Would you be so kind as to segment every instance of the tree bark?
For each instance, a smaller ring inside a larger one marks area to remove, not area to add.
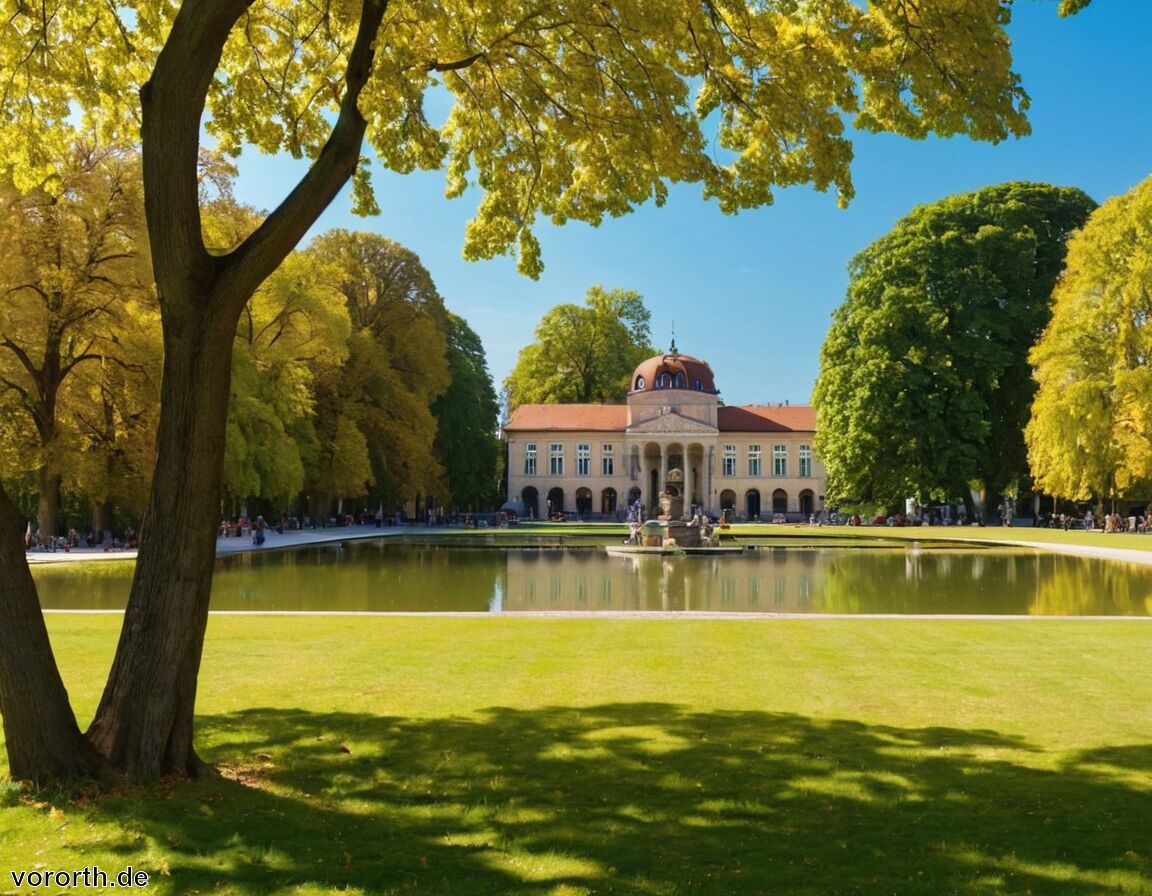
[[[54,466],[47,456],[48,452],[55,449],[51,446],[44,446],[45,456],[39,469],[38,482],[39,487],[38,508],[38,524],[40,537],[47,540],[57,535],[57,510],[59,503],[61,476],[55,471]]]
[[[100,776],[105,767],[102,758],[80,732],[55,660],[23,545],[23,519],[5,491],[0,486],[0,702],[10,774],[13,779],[39,782]]]
[[[207,309],[193,326],[166,328],[162,407],[154,485],[142,527],[136,573],[115,658],[101,702],[88,736],[113,766],[135,781],[149,781],[165,775],[197,775],[200,763],[193,748],[193,715],[202,648],[207,621],[220,501],[220,483],[231,375],[230,355],[236,318],[211,310],[215,303],[205,302]]]

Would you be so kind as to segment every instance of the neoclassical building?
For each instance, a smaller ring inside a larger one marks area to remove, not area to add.
[[[545,518],[559,512],[590,518],[619,518],[638,500],[650,516],[663,485],[671,480],[682,483],[685,508],[692,504],[715,516],[726,509],[738,519],[771,521],[782,514],[788,521],[804,520],[823,510],[824,469],[812,451],[816,411],[810,406],[724,406],[708,363],[677,351],[674,341],[669,353],[647,359],[635,369],[625,404],[533,404],[518,406],[502,429],[508,450],[508,500],[527,517]]]

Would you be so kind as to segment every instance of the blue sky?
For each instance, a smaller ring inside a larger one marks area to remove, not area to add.
[[[497,390],[545,311],[561,302],[581,302],[589,285],[640,291],[651,311],[654,344],[666,349],[674,323],[678,349],[709,361],[727,404],[807,403],[817,374],[819,350],[834,310],[844,300],[848,261],[917,205],[1003,181],[1030,180],[1079,187],[1100,202],[1133,187],[1152,172],[1152,0],[1099,0],[1075,18],[1059,19],[1055,0],[1016,0],[1011,28],[1016,67],[1031,98],[1032,136],[994,146],[962,139],[914,141],[883,135],[855,135],[855,199],[847,210],[837,209],[835,196],[800,187],[780,191],[774,206],[726,217],[694,187],[676,188],[662,210],[649,206],[595,228],[580,224],[539,228],[546,271],[538,282],[517,274],[513,258],[466,263],[459,254],[475,198],[443,199],[443,173],[402,176],[374,172],[382,214],[368,219],[351,216],[347,199],[340,198],[319,222],[315,232],[337,227],[378,232],[414,250],[430,271],[449,308],[467,320],[482,339]],[[273,208],[293,172],[290,161],[246,155],[240,159],[239,197],[261,208]]]

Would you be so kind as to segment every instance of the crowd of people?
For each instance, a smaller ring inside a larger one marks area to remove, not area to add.
[[[47,536],[42,533],[29,521],[24,538],[26,551],[66,552],[84,547],[91,549],[101,547],[106,551],[138,548],[138,536],[131,526],[125,527],[118,535],[109,528],[99,533],[91,529],[84,536],[76,528],[70,528],[65,536]]]
[[[1152,531],[1152,513],[1146,515],[1138,513],[1126,516],[1116,513],[1105,514],[1098,519],[1090,509],[1081,516],[1064,513],[1041,514],[1035,521],[1036,527],[1067,530],[1078,529],[1089,531],[1102,531],[1106,533],[1141,532]]]

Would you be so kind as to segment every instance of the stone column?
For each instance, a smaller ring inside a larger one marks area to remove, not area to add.
[[[682,448],[683,480],[684,514],[687,518],[691,518],[692,512],[693,499],[692,492],[692,468],[690,447],[686,445]]]
[[[704,485],[702,497],[706,513],[713,514],[714,510],[713,499],[713,478],[714,446],[709,446],[706,453],[702,452],[703,479]]]
[[[660,444],[660,478],[658,484],[658,489],[663,490],[668,478],[668,446],[665,444]]]
[[[639,472],[640,502],[643,506],[648,507],[650,502],[649,489],[649,479],[646,461],[645,445],[640,445],[637,450],[637,460]]]

